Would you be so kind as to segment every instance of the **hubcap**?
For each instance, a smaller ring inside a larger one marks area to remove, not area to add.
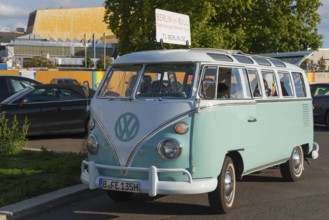
[[[298,148],[296,150],[295,148],[292,156],[293,167],[296,174],[297,174],[301,173],[302,169],[301,153]]]
[[[227,171],[226,171],[224,184],[225,184],[224,188],[225,192],[225,198],[227,203],[230,203],[232,201],[234,194],[234,182],[231,171],[229,168]]]

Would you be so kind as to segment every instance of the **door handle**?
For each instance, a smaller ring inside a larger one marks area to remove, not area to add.
[[[256,118],[250,117],[249,119],[248,117],[248,122],[257,122],[257,119]]]

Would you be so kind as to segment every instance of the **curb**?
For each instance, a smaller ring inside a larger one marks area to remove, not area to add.
[[[62,198],[76,194],[82,191],[91,191],[88,189],[88,185],[84,184],[81,184],[73,186],[64,188],[48,193],[25,200],[6,206],[0,207],[0,220],[5,220],[9,219],[11,220],[18,219],[33,213],[37,212],[38,208],[43,207],[52,202],[58,203],[67,202],[67,200]],[[58,201],[62,199],[65,201]]]

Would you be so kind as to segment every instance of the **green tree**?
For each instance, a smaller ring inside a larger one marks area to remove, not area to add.
[[[317,11],[322,4],[319,0],[288,0],[284,1],[270,0],[225,0],[215,1],[207,0],[203,1],[195,0],[188,1],[182,0],[138,0],[134,1],[114,0],[106,0],[104,20],[119,40],[118,50],[119,54],[123,54],[135,51],[154,49],[158,48],[159,46],[155,39],[155,9],[157,8],[189,15],[190,16],[192,47],[209,47],[227,49],[237,49],[249,53],[287,52],[292,51],[304,50],[309,47],[315,50],[321,46],[322,35],[318,35],[317,25],[320,21],[320,17]],[[172,45],[164,45],[168,48],[176,48],[182,46]]]
[[[97,69],[104,69],[104,57],[102,54],[97,62]],[[105,69],[111,64],[112,60],[109,56],[105,56]]]
[[[321,71],[325,71],[326,69],[326,62],[323,56],[317,61],[319,62],[317,62],[319,70]]]
[[[88,68],[92,67],[93,63],[90,57],[89,53],[87,53],[87,57],[86,60],[83,60],[83,66]],[[86,64],[87,61],[87,66]]]
[[[41,67],[52,68],[56,66],[48,59],[44,57],[40,56],[36,56],[34,57],[29,61],[28,66],[29,67]]]

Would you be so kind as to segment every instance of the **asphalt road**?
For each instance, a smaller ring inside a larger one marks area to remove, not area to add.
[[[90,194],[77,196],[69,200],[64,204],[50,206],[46,209],[40,211],[39,213],[24,219],[33,220],[77,219],[82,220],[91,219],[95,220],[114,219],[227,219],[324,219],[328,219],[329,211],[329,128],[315,127],[315,140],[320,144],[320,156],[318,160],[309,160],[309,166],[306,162],[303,177],[300,181],[294,183],[288,182],[284,182],[281,177],[279,169],[276,168],[268,169],[262,172],[247,176],[241,181],[237,182],[237,190],[234,208],[231,213],[224,215],[215,215],[209,211],[206,194],[182,196],[161,196],[154,198],[150,198],[144,195],[135,195],[129,202],[114,202],[109,199],[105,192],[97,190]],[[58,142],[63,147],[62,141],[82,143],[82,139],[77,138],[72,140],[68,137],[62,137],[58,139],[45,140],[49,145],[54,142]],[[40,139],[30,141],[29,145],[32,145]],[[66,147],[73,147],[72,143]],[[79,150],[79,146],[74,146]]]

